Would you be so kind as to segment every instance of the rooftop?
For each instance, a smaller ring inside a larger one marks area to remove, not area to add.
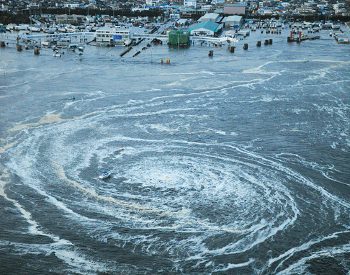
[[[201,17],[200,20],[204,19],[208,20],[212,20],[215,21],[219,16],[219,14],[215,13],[207,13]]]
[[[234,15],[226,17],[223,19],[223,22],[234,21],[232,22],[237,22],[242,20],[242,16]]]
[[[210,21],[206,21],[208,22],[202,22],[191,26],[189,29],[190,33],[193,29],[194,30],[201,28],[207,29],[211,31],[216,32],[220,29],[220,24]]]
[[[224,5],[227,7],[246,7],[247,5],[247,3],[245,2],[238,2],[240,3],[226,4]]]

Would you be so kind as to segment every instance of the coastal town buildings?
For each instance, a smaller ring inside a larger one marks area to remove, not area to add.
[[[350,21],[350,0],[344,0],[269,0],[172,0],[168,1],[162,0],[138,0],[134,1],[128,0],[121,1],[111,0],[59,0],[55,1],[33,0],[22,0],[18,1],[10,0],[0,0],[0,19],[0,23],[29,23],[29,17],[36,16],[36,19],[43,23],[51,23],[53,19],[57,24],[80,24],[86,21],[91,23],[91,16],[100,16],[96,20],[100,23],[107,22],[111,22],[115,16],[129,16],[133,17],[156,16],[173,20],[184,19],[190,19],[199,20],[199,22],[211,21],[216,22],[221,18],[236,15],[242,16],[244,18],[268,18],[272,17],[281,18],[299,18],[304,20],[313,18],[317,20],[335,18],[338,20],[344,18],[344,21]],[[111,17],[102,18],[102,15],[107,15]],[[49,17],[44,17],[51,14],[55,18]]]

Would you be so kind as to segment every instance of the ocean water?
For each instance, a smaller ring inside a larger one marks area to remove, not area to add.
[[[152,46],[133,59],[130,54],[120,59],[121,48],[86,48],[83,56],[67,52],[60,58],[52,57],[52,50],[42,50],[40,56],[34,56],[32,51],[17,52],[11,46],[0,51],[0,274],[156,274],[301,274],[348,274],[350,267],[350,51],[349,45],[339,45],[324,31],[320,39],[299,44],[286,44],[287,31],[280,35],[271,35],[273,45],[256,48],[256,40],[266,38],[257,33],[248,38],[249,51],[242,51],[243,40],[237,43],[236,53],[230,54],[226,49],[195,46],[185,50]],[[112,171],[112,177],[101,181],[98,176],[102,170]],[[171,65],[160,64],[160,58],[170,58]],[[209,49],[214,49],[214,58],[207,57]]]

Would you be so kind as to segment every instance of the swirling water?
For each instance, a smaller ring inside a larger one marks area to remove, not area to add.
[[[119,58],[120,49],[87,48],[83,58],[68,52],[62,59],[54,59],[49,51],[43,51],[39,57],[27,52],[18,53],[10,48],[0,50],[0,101],[1,105],[0,136],[0,212],[0,272],[33,274],[42,272],[92,274],[105,272],[118,274],[189,273],[259,274],[280,273],[345,273],[350,271],[350,136],[350,59],[348,46],[338,45],[325,35],[321,40],[306,42],[300,45],[286,44],[284,36],[275,36],[273,45],[259,49],[251,46],[248,52],[237,49],[233,56],[222,48],[215,49],[214,58],[207,58],[208,47],[192,47],[187,50],[170,50],[165,47],[154,47],[136,58]],[[97,178],[101,170],[111,170],[112,177],[104,181]],[[159,65],[159,58],[171,58],[172,65]]]

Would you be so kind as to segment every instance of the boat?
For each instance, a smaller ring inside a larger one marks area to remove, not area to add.
[[[61,57],[61,53],[57,50],[54,50],[53,57]]]
[[[99,176],[99,179],[103,180],[107,179],[111,177],[111,172],[107,171],[103,171]]]
[[[78,44],[69,44],[68,47],[69,50],[74,51],[78,48]]]
[[[350,39],[347,37],[341,37],[337,36],[336,39],[337,43],[340,44],[350,44]]]
[[[132,43],[133,41],[130,39],[126,39],[124,42],[124,46],[129,47]]]

